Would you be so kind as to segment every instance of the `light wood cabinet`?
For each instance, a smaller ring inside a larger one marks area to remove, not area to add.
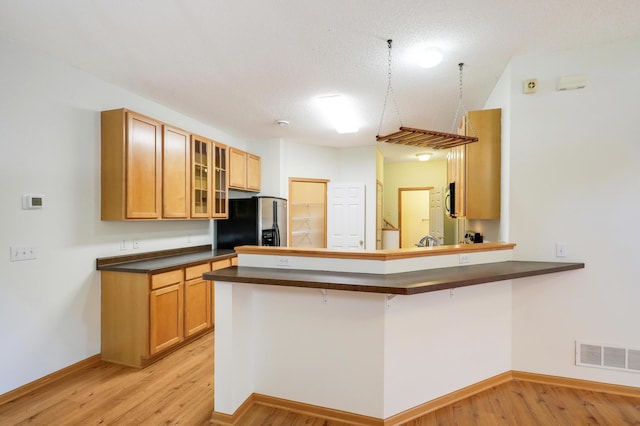
[[[182,270],[179,270],[151,276],[152,290],[149,297],[150,313],[149,327],[150,331],[150,355],[153,355],[161,351],[177,344],[184,340],[184,276]]]
[[[247,153],[246,162],[246,166],[247,180],[246,185],[247,189],[252,191],[259,192],[261,188],[261,161],[260,157],[249,153]]]
[[[191,217],[196,218],[211,218],[210,183],[210,172],[212,156],[212,150],[213,142],[204,138],[192,135],[191,148],[192,163],[191,172]]]
[[[143,367],[158,359],[168,350],[185,343],[213,327],[214,286],[212,281],[202,280],[202,274],[211,270],[225,268],[232,265],[232,257],[176,269],[156,274],[109,271],[101,271],[101,354],[103,360],[136,367]]]
[[[102,205],[101,216],[102,220],[157,219],[161,217],[162,151],[162,124],[155,120],[124,109],[104,111],[101,114],[101,199]]]
[[[184,332],[186,337],[192,336],[203,330],[210,328],[212,324],[212,281],[202,280],[202,274],[211,270],[210,263],[189,267],[185,269],[185,301]]]
[[[465,134],[478,136],[479,140],[473,143],[450,149],[448,160],[448,181],[456,183],[455,192],[456,216],[471,219],[500,219],[501,145],[501,109],[469,111],[462,123]]]
[[[259,192],[261,188],[261,161],[260,157],[232,147],[229,147],[229,188],[244,191]]]
[[[193,135],[185,131],[126,109],[120,109],[101,112],[101,220],[137,220],[223,218],[228,217],[228,174],[229,170],[227,146],[208,139]],[[255,175],[249,174],[252,184],[256,185]],[[250,167],[255,171],[255,165],[253,160]],[[257,183],[259,187],[259,162]],[[247,177],[245,164],[245,187]]]
[[[190,205],[190,171],[191,167],[190,160],[190,134],[182,130],[165,125],[163,127],[163,137],[162,144],[163,148],[162,171],[162,190],[163,218],[185,219],[189,217]]]
[[[227,172],[228,168],[227,151],[227,146],[198,136],[192,136],[192,195],[191,218],[228,218],[228,184]]]
[[[326,238],[327,182],[329,181],[323,179],[289,178],[289,204],[290,208],[289,217],[289,247],[302,247],[325,248],[327,243]]]
[[[214,165],[213,186],[214,192],[212,218],[220,219],[221,218],[228,218],[228,172],[229,168],[228,151],[228,146],[216,142],[214,148]]]
[[[230,147],[229,150],[229,187],[235,189],[246,189],[246,152]]]

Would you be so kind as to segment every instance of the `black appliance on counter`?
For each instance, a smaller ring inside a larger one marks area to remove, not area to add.
[[[282,198],[274,197],[255,196],[250,198],[234,199],[229,199],[229,214],[228,219],[216,220],[216,248],[221,249],[232,249],[237,246],[246,245],[273,246],[287,246],[287,200]]]

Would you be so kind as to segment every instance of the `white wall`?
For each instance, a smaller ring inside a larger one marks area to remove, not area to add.
[[[253,141],[248,144],[247,150],[252,153],[261,157],[261,166],[262,170],[261,189],[260,195],[287,198],[288,190],[288,180],[279,173],[283,170],[282,157],[282,149],[283,141],[274,139],[270,140]]]
[[[397,296],[390,301],[385,316],[385,360],[384,379],[385,395],[384,418],[388,417],[505,372],[511,370],[511,280],[407,296]]]
[[[217,130],[72,68],[4,41],[0,41],[2,64],[0,83],[0,198],[0,262],[0,395],[100,352],[100,275],[95,270],[95,258],[211,243],[210,221],[143,222],[129,223],[100,221],[100,110],[125,107],[228,144],[243,147],[242,143]],[[38,260],[9,262],[9,246],[35,246],[38,250]],[[45,200],[43,210],[21,210],[21,198],[24,193],[44,194]],[[140,249],[133,251],[133,238],[140,240]],[[120,251],[121,239],[127,240],[127,251]]]
[[[517,244],[514,254],[515,259],[584,261],[587,265],[584,270],[513,281],[513,368],[519,370],[635,386],[640,386],[640,374],[574,366],[574,340],[579,339],[601,343],[640,347],[640,308],[640,285],[637,268],[638,254],[635,227],[640,209],[640,166],[640,144],[635,127],[638,120],[640,87],[635,83],[640,72],[640,39],[565,51],[514,58],[509,69],[511,85],[509,236]],[[588,81],[585,89],[560,92],[554,89],[558,77],[585,73]],[[522,81],[528,78],[538,78],[538,94],[522,95]],[[555,242],[567,243],[567,259],[555,258]]]

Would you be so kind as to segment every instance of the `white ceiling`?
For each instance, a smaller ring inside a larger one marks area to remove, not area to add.
[[[468,110],[481,108],[511,56],[558,50],[640,35],[640,1],[636,0],[458,0],[326,0],[313,2],[297,0],[0,0],[0,36],[32,47],[97,76],[245,140],[282,139],[303,143],[345,147],[375,145],[387,86],[387,39],[393,39],[392,80],[402,125],[450,132],[458,104],[458,62],[464,62],[464,103]],[[313,102],[315,96],[343,93],[355,104],[362,128],[357,134],[339,135],[331,128]],[[409,60],[412,49],[427,45],[439,46],[446,56],[440,67],[424,70]],[[400,124],[393,108],[388,105],[380,134],[396,131]],[[286,129],[273,124],[277,120],[287,120],[291,124]],[[395,146],[384,144],[385,156],[391,156]]]

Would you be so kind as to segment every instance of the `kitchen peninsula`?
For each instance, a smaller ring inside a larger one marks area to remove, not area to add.
[[[362,424],[392,424],[422,413],[424,404],[456,391],[511,372],[511,286],[514,279],[519,283],[531,283],[547,274],[584,268],[583,263],[521,262],[511,260],[515,244],[503,243],[477,244],[374,251],[351,251],[244,246],[236,248],[238,266],[205,273],[202,277],[215,281],[216,362],[214,420],[220,424],[233,424],[247,407],[254,403],[264,402]]]

